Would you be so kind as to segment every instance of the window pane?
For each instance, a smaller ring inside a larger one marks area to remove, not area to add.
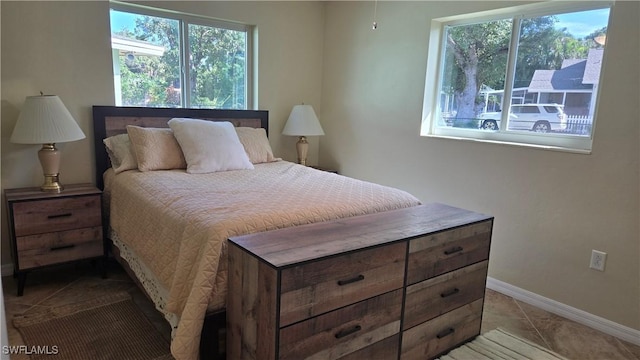
[[[533,107],[525,106],[526,107],[521,107],[521,113],[532,113],[539,114],[540,112],[540,111],[537,107]]]
[[[599,88],[601,66],[604,55],[610,11],[610,7],[599,8],[591,2],[574,2],[570,5],[551,2],[545,2],[507,9],[502,12],[467,14],[432,20],[432,29],[438,29],[439,41],[431,41],[436,34],[431,32],[425,91],[425,102],[421,135],[471,139],[509,144],[524,144],[547,149],[560,149],[579,152],[590,152],[592,147],[594,118]],[[504,16],[505,20],[486,21],[489,16]]]
[[[450,26],[446,28],[445,39],[446,43],[440,92],[440,104],[439,108],[441,115],[438,125],[477,129],[482,125],[478,113],[490,113],[499,119],[502,97],[501,89],[504,89],[507,60],[512,24],[511,20],[500,20],[468,25]],[[495,126],[496,121],[486,123]]]
[[[520,26],[520,31],[514,81],[514,91],[523,90],[528,94],[535,94],[539,101],[531,101],[529,114],[517,117],[509,115],[508,130],[545,132],[551,134],[567,134],[577,136],[591,136],[595,101],[597,94],[609,13],[609,9],[593,10],[523,19]]]
[[[175,20],[112,10],[110,12],[115,90],[116,88],[116,105],[128,106],[177,107],[181,106],[180,57],[179,22]]]
[[[191,107],[210,108],[246,109],[246,32],[237,31],[199,25],[189,24],[189,83]]]

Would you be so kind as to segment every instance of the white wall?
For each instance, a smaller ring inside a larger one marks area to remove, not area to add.
[[[634,329],[640,329],[640,322],[639,139],[639,37],[640,4],[636,2],[617,2],[612,14],[613,20],[608,34],[598,119],[592,155],[584,155],[509,146],[419,137],[430,21],[434,18],[506,6],[507,2],[377,2],[378,30],[371,30],[373,2],[337,2],[327,3],[326,12],[323,89],[323,124],[326,134],[320,141],[320,164],[338,168],[342,174],[395,186],[410,191],[425,202],[441,202],[494,215],[495,223],[489,270],[491,277]],[[608,253],[606,272],[597,272],[588,268],[592,248]]]
[[[94,171],[91,116],[91,105],[113,105],[113,84],[112,80],[108,9],[108,2],[3,2],[1,6],[1,157],[1,189],[30,186],[40,186],[43,181],[42,170],[37,158],[38,145],[11,144],[9,140],[22,105],[26,96],[38,95],[40,91],[46,94],[54,94],[60,97],[81,127],[87,138],[76,142],[56,144],[62,152],[61,183],[91,182]],[[2,224],[2,264],[11,263],[8,238],[6,209],[3,205],[1,218]]]
[[[2,102],[1,145],[2,189],[41,185],[43,177],[36,153],[40,146],[11,144],[9,139],[25,97],[42,92],[59,95],[88,137],[84,140],[58,145],[63,153],[61,168],[61,183],[93,182],[94,171],[91,105],[114,105],[113,77],[111,63],[109,16],[109,6],[107,1],[63,1],[23,2],[1,1],[1,98]],[[144,5],[180,11],[256,25],[258,54],[255,83],[258,91],[257,108],[270,111],[270,141],[276,155],[292,161],[296,159],[295,143],[297,139],[280,135],[292,107],[304,101],[320,110],[322,53],[324,12],[322,4],[317,2],[206,2],[198,1],[160,2],[144,2]],[[1,261],[3,265],[11,264],[6,217],[3,206],[2,222]],[[311,139],[310,164],[317,163],[318,139]]]

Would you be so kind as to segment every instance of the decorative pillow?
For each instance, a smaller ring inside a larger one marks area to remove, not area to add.
[[[126,128],[138,162],[138,170],[143,171],[181,169],[187,168],[185,158],[177,141],[171,129],[167,128],[146,128],[130,125]]]
[[[168,122],[184,154],[187,164],[187,173],[206,173],[231,170],[250,169],[254,168],[247,155],[240,141],[233,125],[229,122],[215,122],[195,119],[175,118]]]
[[[109,137],[103,140],[109,157],[111,161],[111,166],[114,170],[116,174],[128,170],[133,170],[138,168],[138,165],[135,153],[132,148],[128,134],[121,134]]]
[[[254,164],[277,161],[277,159],[274,157],[273,152],[268,140],[265,129],[262,128],[238,127],[235,128],[239,138],[252,164]]]

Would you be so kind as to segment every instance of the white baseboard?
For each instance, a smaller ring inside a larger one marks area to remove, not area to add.
[[[0,270],[0,275],[2,276],[6,276],[13,275],[13,264],[11,263],[9,264],[5,264],[1,265]]]
[[[487,288],[498,292],[552,313],[558,315],[620,339],[636,345],[640,346],[640,331],[614,322],[587,312],[539,295],[490,277],[487,277]]]

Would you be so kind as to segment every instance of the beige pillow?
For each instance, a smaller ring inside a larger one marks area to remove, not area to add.
[[[133,170],[138,168],[138,165],[135,153],[133,150],[128,134],[120,134],[103,139],[108,155],[111,161],[111,166],[114,170],[116,174],[128,170]]]
[[[184,154],[187,164],[187,173],[207,173],[232,170],[250,169],[254,168],[247,155],[240,141],[233,125],[229,122],[215,122],[203,120],[182,118],[174,118],[168,122]]]
[[[143,171],[181,169],[186,168],[186,161],[179,145],[170,128],[146,128],[130,125],[126,128],[138,162],[138,170]]]
[[[237,127],[236,129],[239,139],[243,146],[250,160],[254,164],[277,161],[274,156],[264,128]]]

